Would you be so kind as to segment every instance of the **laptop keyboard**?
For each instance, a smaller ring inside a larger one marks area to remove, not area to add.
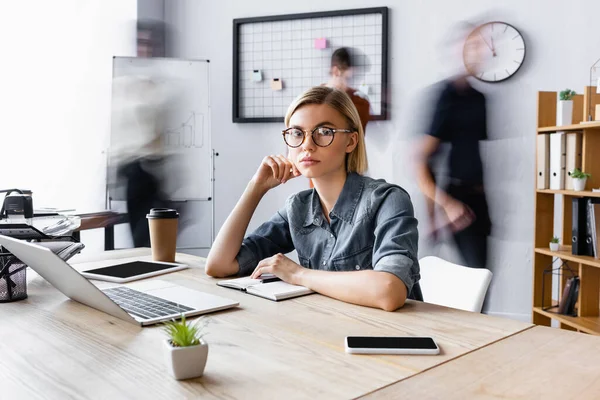
[[[151,319],[185,312],[195,310],[189,307],[154,296],[126,287],[116,287],[103,290],[106,295],[123,309],[133,315],[146,319]]]

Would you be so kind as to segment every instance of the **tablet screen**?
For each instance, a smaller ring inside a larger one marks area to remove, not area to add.
[[[127,263],[85,271],[87,273],[108,276],[118,278],[127,278],[139,275],[175,268],[181,266],[174,264],[164,264],[141,261],[136,261]]]

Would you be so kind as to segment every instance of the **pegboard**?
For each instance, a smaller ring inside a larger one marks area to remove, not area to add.
[[[309,87],[326,83],[329,79],[330,60],[334,51],[342,46],[354,49],[354,74],[350,86],[366,95],[371,105],[371,120],[387,120],[388,42],[388,7],[372,8],[234,19],[233,26],[233,122],[282,122],[288,107],[292,100]]]

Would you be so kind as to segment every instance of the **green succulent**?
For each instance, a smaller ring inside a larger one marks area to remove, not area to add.
[[[571,177],[575,179],[586,179],[591,177],[591,174],[582,172],[579,168],[575,168],[571,173]]]
[[[568,89],[566,89],[560,92],[560,100],[572,100],[572,99],[576,94],[576,92],[572,90]]]
[[[208,323],[208,319],[202,318],[199,323],[193,323],[186,322],[184,314],[181,317],[181,321],[169,321],[164,324],[164,330],[170,340],[171,345],[175,347],[185,347],[194,346],[200,344],[202,338],[205,334],[204,331]]]

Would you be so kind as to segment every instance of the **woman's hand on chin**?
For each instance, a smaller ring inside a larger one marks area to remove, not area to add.
[[[266,191],[285,183],[290,180],[301,175],[293,162],[283,155],[269,155],[263,159],[258,169],[252,178],[252,182],[258,187]]]

